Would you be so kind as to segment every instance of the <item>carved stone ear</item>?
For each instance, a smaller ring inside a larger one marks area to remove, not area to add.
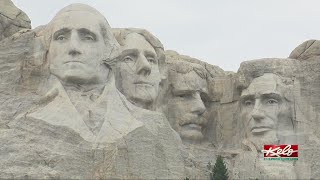
[[[46,60],[47,52],[48,52],[48,48],[46,47],[45,40],[43,36],[39,37],[36,37],[34,40],[33,48],[34,46],[33,53],[34,65],[37,66],[39,66],[43,64]]]
[[[236,89],[240,92],[244,89],[249,86],[248,79],[245,79],[247,78],[243,75],[245,74],[239,74],[235,81],[235,85]]]
[[[37,33],[37,29],[27,33],[26,37],[22,37],[27,39],[29,48],[26,53],[25,52],[22,60],[21,58],[21,77],[20,82],[24,83],[27,86],[33,86],[37,84],[41,81],[42,77],[49,75],[49,66],[47,62],[47,57],[46,59],[48,48],[47,50],[44,36],[38,36]]]

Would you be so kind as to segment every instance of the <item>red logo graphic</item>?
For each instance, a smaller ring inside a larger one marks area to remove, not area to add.
[[[264,153],[264,158],[298,158],[298,145],[264,145],[264,150],[261,151]]]

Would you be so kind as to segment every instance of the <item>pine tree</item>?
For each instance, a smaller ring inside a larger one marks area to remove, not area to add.
[[[209,162],[207,166],[210,172],[210,180],[228,180],[229,177],[228,176],[227,169],[224,163],[223,158],[219,155],[217,158],[216,162],[213,168],[210,162]]]

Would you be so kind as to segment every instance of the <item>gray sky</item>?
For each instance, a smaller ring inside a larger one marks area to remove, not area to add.
[[[207,0],[201,0],[197,1],[193,0],[129,0],[13,0],[13,2],[29,16],[32,22],[32,27],[34,28],[40,25],[47,24],[60,9],[72,3],[78,2],[87,4],[94,7],[104,14],[112,27],[137,27],[147,29],[159,38],[167,49],[175,50],[182,54],[188,55],[218,66],[226,70],[237,71],[241,62],[247,60],[270,57],[287,57],[294,48],[304,41],[311,39],[320,39],[320,15],[319,10],[320,4],[320,0]]]

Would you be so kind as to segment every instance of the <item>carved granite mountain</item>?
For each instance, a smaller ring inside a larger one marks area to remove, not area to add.
[[[253,178],[292,179],[297,179],[316,178],[319,174],[319,165],[312,157],[319,157],[320,155],[317,151],[319,144],[319,132],[317,128],[319,126],[318,113],[309,101],[311,90],[314,85],[311,81],[316,81],[319,62],[313,61],[301,61],[293,59],[285,59],[268,58],[257,60],[242,62],[238,72],[239,78],[243,80],[238,84],[241,94],[239,102],[239,120],[241,123],[238,129],[243,129],[242,134],[242,146],[243,152],[237,157],[234,169],[234,178]],[[296,162],[278,162],[274,163],[263,159],[263,155],[261,151],[266,144],[299,144],[299,160]],[[312,73],[307,69],[313,69]],[[310,80],[306,80],[307,76]]]
[[[12,178],[41,179],[45,178],[64,179],[104,179],[108,178],[149,179],[163,178],[168,179],[180,179],[185,177],[185,170],[182,145],[181,141],[162,114],[137,107],[131,104],[116,88],[112,66],[113,54],[117,54],[118,45],[112,34],[108,23],[100,13],[91,7],[81,4],[73,4],[62,9],[49,24],[28,32],[21,33],[15,38],[8,38],[0,42],[1,108],[0,141],[3,145],[1,149],[0,178]]]
[[[198,179],[209,179],[208,162],[214,163],[218,154],[223,157],[228,169],[229,178],[236,179],[316,179],[320,176],[319,152],[320,144],[320,46],[319,40],[310,40],[300,45],[291,53],[290,58],[268,58],[243,62],[237,73],[224,71],[220,68],[197,59],[171,50],[166,51],[160,41],[147,30],[135,28],[111,28],[104,16],[92,7],[82,4],[73,4],[64,8],[46,25],[27,31],[18,31],[30,27],[30,21],[25,14],[15,7],[11,1],[3,0],[0,4],[0,141],[0,179],[183,179],[187,178]],[[264,159],[262,151],[265,144],[299,144],[299,161],[269,161]]]

